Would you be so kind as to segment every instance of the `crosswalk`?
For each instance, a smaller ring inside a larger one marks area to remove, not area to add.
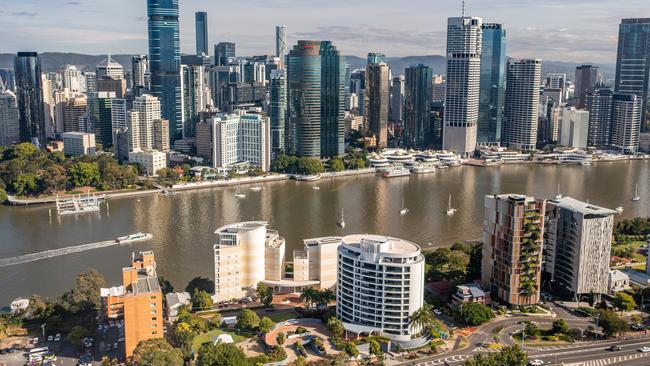
[[[650,354],[637,354],[622,356],[607,358],[608,359],[593,360],[575,363],[567,364],[564,366],[603,366],[612,365],[628,361],[635,360],[650,356]]]
[[[445,358],[433,360],[426,361],[421,363],[415,364],[415,366],[436,366],[443,365],[446,363],[452,364],[466,361],[468,359],[474,356],[466,355],[460,355],[456,356],[452,356]]]

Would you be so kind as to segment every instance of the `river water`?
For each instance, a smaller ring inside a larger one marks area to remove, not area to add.
[[[35,293],[44,296],[56,296],[73,286],[76,274],[90,267],[97,268],[111,286],[121,281],[121,268],[129,263],[132,251],[151,250],[155,252],[159,274],[170,280],[177,290],[183,289],[189,280],[197,275],[212,278],[213,268],[212,247],[215,240],[214,231],[222,225],[249,220],[265,220],[287,240],[287,253],[290,261],[292,250],[300,248],[305,238],[356,233],[370,233],[390,235],[408,239],[425,246],[444,246],[458,241],[479,239],[481,235],[483,216],[483,195],[499,193],[518,193],[550,198],[555,196],[559,183],[563,194],[610,208],[622,205],[625,210],[620,217],[650,216],[650,161],[598,163],[589,167],[575,166],[511,165],[487,168],[467,166],[438,171],[428,175],[386,179],[371,175],[322,180],[316,183],[303,183],[292,181],[265,183],[261,192],[253,192],[243,185],[240,190],[248,196],[244,199],[234,198],[236,187],[222,187],[183,192],[173,197],[154,195],[110,200],[108,210],[104,204],[101,212],[73,217],[48,217],[49,206],[17,207],[0,206],[0,259],[71,246],[108,240],[139,231],[153,233],[152,241],[123,246],[113,246],[0,268],[0,305],[6,305],[16,297],[26,297]],[[449,194],[458,213],[451,217],[445,216]],[[343,208],[347,225],[343,231],[336,224]],[[637,182],[642,200],[636,203],[631,201]],[[402,201],[411,212],[400,217]],[[321,187],[318,191],[311,189],[315,185]]]

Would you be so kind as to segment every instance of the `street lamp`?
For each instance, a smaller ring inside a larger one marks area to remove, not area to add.
[[[41,325],[42,331],[43,340],[45,340],[45,329],[46,323],[45,323]]]
[[[524,348],[525,336],[525,329],[526,325],[525,322],[522,326],[522,337],[521,341],[522,347],[521,345],[523,351]]]
[[[596,340],[598,340],[598,335],[599,329],[598,331],[599,323],[599,319],[600,313],[598,313],[595,315],[596,325]]]

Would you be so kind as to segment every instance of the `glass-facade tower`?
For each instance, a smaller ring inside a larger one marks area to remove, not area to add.
[[[45,147],[46,139],[46,133],[45,118],[43,104],[43,93],[41,73],[41,62],[36,52],[19,52],[15,59],[14,68],[16,88],[16,94],[19,113],[19,134],[21,142],[31,142],[40,147]]]
[[[408,67],[405,71],[404,103],[403,107],[404,145],[407,148],[425,148],[430,147],[433,143],[431,119],[432,89],[432,71],[430,67],[421,64]]]
[[[219,42],[215,47],[215,66],[223,66],[228,65],[229,59],[236,57],[236,47],[235,43],[229,42]]]
[[[196,39],[196,55],[209,55],[208,46],[208,18],[206,12],[196,12],[195,15]]]
[[[180,49],[178,0],[148,0],[149,61],[151,77],[151,90],[154,96],[158,97],[161,101],[162,117],[170,122],[170,139],[174,140],[182,137],[182,118],[180,72]]]
[[[499,143],[501,136],[505,91],[506,38],[506,33],[501,24],[485,23],[482,26],[483,37],[482,46],[480,76],[479,107],[479,113],[477,133],[477,140],[478,144]]]

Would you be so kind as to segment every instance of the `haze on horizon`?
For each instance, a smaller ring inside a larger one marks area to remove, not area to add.
[[[208,11],[210,44],[226,41],[236,41],[238,55],[270,54],[274,52],[274,25],[283,24],[289,26],[289,44],[293,45],[297,39],[331,39],[344,54],[363,56],[370,51],[396,56],[445,54],[446,18],[461,15],[461,0],[413,0],[401,1],[379,0],[360,0],[353,2],[341,0],[247,0],[220,2],[205,0],[180,0],[181,24],[181,48],[183,53],[194,53],[194,15],[196,11]],[[615,63],[618,27],[621,18],[650,16],[650,3],[646,0],[625,0],[623,4],[606,0],[573,0],[570,4],[565,0],[467,0],[467,15],[483,17],[484,22],[504,23],[508,33],[508,55],[514,57],[539,58],[548,60],[603,63]],[[2,53],[32,50],[40,52],[72,52],[92,54],[147,53],[146,0],[0,0],[0,15],[5,35],[0,47]]]

